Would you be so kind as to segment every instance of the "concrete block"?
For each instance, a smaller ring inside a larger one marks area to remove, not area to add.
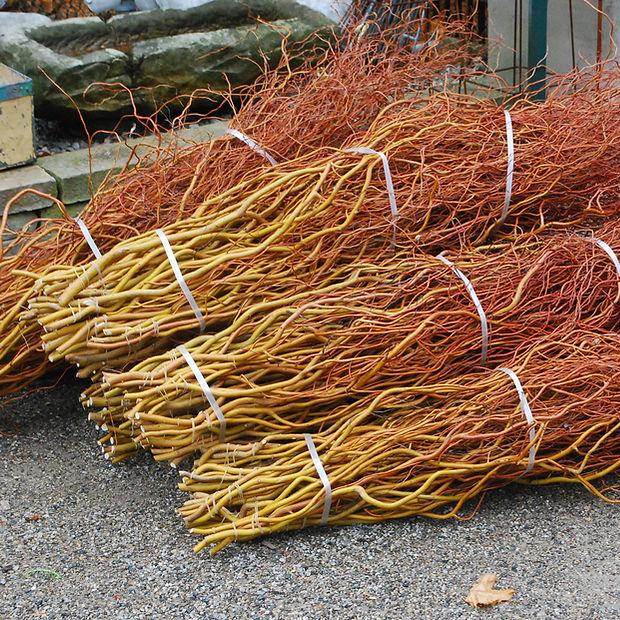
[[[40,214],[42,218],[57,219],[62,219],[64,215],[60,210],[57,205],[54,205],[42,210]],[[83,202],[70,205],[66,205],[65,208],[71,217],[76,217],[81,214],[81,213],[88,203],[89,202]]]
[[[31,224],[28,229],[30,232],[36,230],[37,226],[34,222],[38,220],[40,212],[38,211],[32,211],[28,212],[18,213],[9,216],[7,223],[7,228],[2,236],[1,241],[2,245],[6,246],[16,238],[16,233],[22,230],[24,226]],[[7,252],[8,256],[13,255],[18,251],[17,247]]]
[[[179,130],[173,134],[168,134],[168,136],[174,135],[180,146],[199,143],[207,142],[221,137],[225,134],[229,124],[228,121],[218,120],[208,124],[191,126],[187,128]]]
[[[7,229],[2,236],[1,242],[5,246],[13,240],[15,239],[17,233],[25,226],[38,219],[40,213],[35,211],[36,212],[27,212],[10,215],[7,222]],[[29,230],[35,230],[37,226],[33,223]],[[15,250],[9,253],[10,255],[15,253]]]
[[[228,128],[228,121],[222,120],[214,120],[216,121],[200,125],[192,125],[185,128],[165,133],[161,135],[161,145],[165,147],[176,145],[180,148],[186,147],[190,145],[208,142],[214,140],[223,136]],[[144,137],[126,140],[124,144],[128,147],[127,151],[121,152],[126,158],[130,156],[133,150],[133,158],[127,163],[131,167],[141,159],[149,156],[152,152],[152,147],[157,146],[159,139],[153,135]]]
[[[122,144],[115,144],[111,145],[100,145],[92,147],[90,157],[87,149],[56,154],[39,159],[37,163],[56,180],[58,188],[58,197],[66,204],[72,204],[84,202],[90,200],[92,194],[97,190],[108,174],[117,174],[130,156],[131,152],[129,148]]]
[[[125,166],[132,167],[137,164],[140,159],[149,155],[152,146],[157,144],[156,137],[145,137],[107,145],[97,145],[91,148],[90,159],[88,149],[57,154],[39,159],[37,163],[56,180],[58,188],[58,197],[67,205],[87,202],[101,185],[108,175],[113,176],[119,173]],[[175,141],[182,147],[194,143],[206,142],[221,136],[225,133],[228,124],[223,121],[218,121],[205,125],[196,126],[165,134],[162,139],[164,144],[168,145]]]
[[[30,212],[26,212],[13,214],[9,216],[8,220],[7,227],[10,231],[17,232],[21,230],[24,226],[32,222],[40,217],[39,211]],[[6,232],[7,236],[10,237],[14,236],[10,232]]]
[[[3,210],[8,201],[24,189],[32,188],[52,196],[57,196],[57,188],[55,179],[37,165],[23,167],[7,170],[0,172],[0,208]],[[14,204],[11,210],[12,214],[39,210],[47,207],[54,203],[50,199],[42,198],[33,194],[27,194]]]

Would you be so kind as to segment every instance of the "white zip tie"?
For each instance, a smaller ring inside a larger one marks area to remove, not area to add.
[[[171,246],[163,230],[157,229],[155,232],[159,237],[175,276],[199,323],[201,332],[205,330],[206,324],[205,319],[188,286],[181,271]]]
[[[600,248],[607,254],[612,261],[616,269],[619,276],[620,276],[620,261],[617,256],[613,249],[605,242],[601,240],[592,237],[591,240]]]
[[[321,525],[327,525],[332,501],[332,488],[328,477],[317,451],[311,435],[306,433],[304,437],[313,463],[325,490],[325,501],[321,521]]]
[[[512,120],[508,110],[504,110],[506,125],[506,131],[508,155],[505,196],[503,209],[499,220],[499,224],[503,224],[508,216],[512,193],[514,169],[514,142]]]
[[[535,438],[536,438],[535,420],[533,416],[522,385],[517,375],[512,369],[505,367],[500,367],[499,370],[509,376],[513,382],[518,393],[519,397],[521,411],[524,415],[529,426],[529,439],[531,444],[528,459],[528,465],[525,473],[531,472],[534,468],[536,452]]]
[[[366,147],[357,147],[355,148],[346,149],[345,152],[358,153],[366,155],[375,155],[380,157],[382,161],[389,200],[389,203],[392,216],[392,223],[394,227],[392,243],[393,248],[396,244],[396,224],[398,217],[398,210],[396,198],[391,171],[389,165],[388,159],[385,153]]]
[[[484,310],[471,282],[463,272],[459,269],[449,260],[440,254],[435,257],[449,267],[458,277],[462,281],[474,304],[478,313],[480,319],[482,336],[482,342],[481,363],[486,364],[488,352],[489,331],[487,318]]]
[[[184,345],[181,345],[176,348],[181,352],[203,391],[204,394],[207,399],[220,423],[220,432],[219,437],[220,443],[225,443],[226,420],[208,384],[201,371],[191,355]]]
[[[226,133],[231,135],[243,142],[247,145],[253,150],[263,157],[273,166],[277,165],[277,161],[264,149],[248,136],[241,132],[236,129],[228,128]]]
[[[102,255],[87,227],[83,220],[79,216],[75,218],[75,221],[78,225],[89,247],[94,255],[95,255],[96,259],[101,259]]]

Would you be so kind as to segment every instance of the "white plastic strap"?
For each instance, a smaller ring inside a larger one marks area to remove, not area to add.
[[[86,225],[80,217],[74,218],[79,227],[82,233],[85,238],[90,249],[97,259],[101,258],[102,255],[92,236],[89,231]]]
[[[435,257],[446,265],[450,267],[463,283],[475,306],[480,319],[482,336],[482,342],[481,363],[485,364],[487,360],[489,335],[488,321],[485,312],[475,291],[471,282],[463,272],[456,267],[453,263],[440,254]]]
[[[325,491],[325,501],[321,521],[321,525],[327,525],[332,501],[332,490],[330,482],[319,456],[312,438],[310,434],[304,434],[304,437],[315,468],[324,487]]]
[[[205,319],[199,307],[184,278],[177,261],[171,246],[163,230],[157,229],[155,232],[159,237],[175,276],[199,323],[201,332],[205,330],[206,324]]]
[[[224,443],[226,430],[226,420],[209,386],[200,369],[191,355],[184,345],[180,345],[178,348],[197,380],[204,394],[215,413],[216,416],[220,423],[220,431],[219,438],[221,443]]]
[[[536,452],[536,446],[534,442],[536,437],[535,421],[521,383],[517,375],[511,368],[501,367],[497,369],[508,375],[512,380],[518,393],[519,397],[521,411],[524,415],[529,426],[529,439],[531,444],[528,459],[528,465],[526,471],[527,474],[534,468]]]
[[[277,163],[275,159],[265,150],[261,147],[253,140],[248,136],[237,130],[230,128],[225,132],[235,137],[246,144],[253,150],[266,159],[271,165],[275,166]]]
[[[506,125],[506,131],[508,155],[505,196],[503,209],[498,223],[503,225],[508,215],[511,199],[513,182],[514,168],[514,142],[512,122],[510,114],[508,110],[504,110]]]
[[[398,209],[392,176],[387,156],[383,152],[377,151],[367,147],[358,147],[356,148],[346,149],[345,152],[358,153],[368,155],[375,155],[380,157],[382,161],[389,200],[389,203],[392,216],[392,222],[394,226],[393,245],[395,245],[396,239],[396,224],[398,217]]]
[[[620,261],[614,251],[608,244],[601,240],[592,237],[592,241],[608,255],[612,261],[617,271],[620,277]]]

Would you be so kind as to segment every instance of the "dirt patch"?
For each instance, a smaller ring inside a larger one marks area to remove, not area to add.
[[[86,6],[82,0],[8,0],[7,7],[3,10],[22,12],[31,12],[43,14],[55,19],[64,19],[76,17],[83,17],[92,16],[93,14]]]

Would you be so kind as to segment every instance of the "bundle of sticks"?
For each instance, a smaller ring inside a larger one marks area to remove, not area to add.
[[[91,419],[104,430],[101,446],[106,458],[121,462],[140,448],[177,467],[197,459],[183,474],[182,489],[192,495],[179,511],[193,532],[203,537],[197,548],[216,552],[233,541],[320,524],[347,524],[416,515],[445,518],[458,514],[469,500],[514,481],[533,484],[574,481],[607,498],[594,482],[620,467],[620,366],[619,345],[620,251],[619,186],[620,96],[617,68],[563,79],[543,103],[511,101],[509,107],[447,90],[398,97],[409,68],[363,114],[352,104],[331,137],[319,118],[310,135],[295,121],[285,140],[268,142],[274,113],[284,114],[288,94],[269,95],[258,112],[252,140],[231,137],[206,148],[185,151],[168,171],[159,165],[130,173],[92,205],[153,198],[160,211],[141,210],[129,224],[122,223],[122,209],[114,209],[109,230],[96,218],[85,226],[100,244],[101,257],[88,256],[83,239],[59,232],[37,259],[38,239],[33,238],[12,270],[21,296],[11,313],[29,339],[39,338],[49,362],[76,364],[79,376],[93,381],[81,397]],[[33,377],[31,341],[15,356],[11,336],[4,340],[8,376]],[[379,75],[351,47],[336,57],[361,62],[362,90]],[[302,92],[293,97],[302,110],[314,96]],[[339,90],[331,78],[320,100]],[[264,141],[253,141],[264,127]]]
[[[30,324],[36,319],[46,332],[41,338],[50,361],[64,360],[80,365],[80,375],[98,378],[103,368],[116,368],[141,359],[200,330],[207,333],[223,331],[240,313],[255,313],[277,305],[280,300],[312,290],[318,281],[335,283],[349,276],[351,264],[361,261],[375,263],[391,252],[431,251],[435,253],[466,244],[484,245],[494,238],[508,239],[543,230],[551,224],[572,225],[587,217],[615,212],[614,202],[602,204],[601,197],[615,197],[620,176],[618,154],[620,100],[611,87],[561,95],[540,106],[518,105],[510,112],[515,148],[519,155],[508,192],[505,114],[495,103],[447,93],[392,103],[381,112],[367,133],[320,160],[312,153],[273,167],[202,203],[192,217],[120,243],[112,250],[79,271],[72,265],[51,267],[35,282],[36,295],[20,318]],[[591,110],[594,103],[600,112],[558,132],[558,124]]]
[[[391,258],[377,264],[354,264],[349,278],[336,282],[317,282],[305,293],[280,300],[276,307],[239,314],[227,328],[213,334],[195,337],[182,345],[121,371],[107,370],[83,396],[83,404],[91,409],[90,417],[107,432],[100,442],[107,457],[118,462],[142,446],[160,460],[178,464],[222,436],[245,437],[249,431],[253,440],[264,434],[314,431],[343,418],[339,406],[381,390],[438,381],[507,362],[521,344],[578,322],[592,330],[613,330],[620,324],[618,267],[612,259],[613,248],[620,252],[620,228],[615,220],[597,232],[599,240],[565,233],[510,246],[510,250],[463,252],[454,260],[469,282],[469,289],[452,268],[434,257]],[[219,420],[196,377],[196,368],[209,386],[221,414]]]
[[[361,37],[346,31],[335,44],[316,49],[309,58],[301,58],[296,50],[285,50],[282,64],[274,71],[267,71],[257,85],[231,94],[228,98],[233,107],[239,99],[244,103],[229,125],[254,141],[276,161],[284,161],[331,147],[339,147],[349,136],[365,131],[388,101],[402,98],[408,91],[428,88],[441,73],[445,79],[472,60],[466,48],[469,35],[466,24],[436,22],[427,26],[427,43],[414,54],[392,42],[389,31],[373,37]],[[109,251],[120,241],[191,216],[208,199],[270,167],[269,161],[233,134],[212,142],[181,147],[174,142],[160,144],[143,157],[139,165],[108,181],[82,212],[81,218],[101,252]],[[40,329],[34,321],[18,320],[32,294],[31,272],[39,272],[52,265],[88,266],[93,255],[76,221],[66,214],[63,218],[39,221],[38,228],[15,231],[15,239],[5,248],[0,249],[0,395],[13,393],[48,370],[50,366],[40,348]],[[152,131],[159,129],[153,119],[138,118],[138,123]],[[12,202],[4,210],[0,236],[4,233]],[[445,45],[444,41],[454,35],[462,36],[462,43]]]
[[[336,423],[321,432],[311,435],[274,433],[254,442],[214,444],[185,476],[181,488],[192,495],[180,510],[191,531],[203,537],[196,550],[212,545],[213,554],[231,542],[319,524],[342,525],[418,515],[440,519],[457,516],[468,500],[511,482],[534,484],[576,482],[602,497],[606,497],[593,483],[620,468],[620,336],[575,329],[571,334],[542,339],[519,350],[508,368],[462,375],[452,381],[399,387],[385,390],[341,408],[346,423]]]
[[[468,500],[489,489],[516,481],[576,480],[588,486],[618,466],[617,346],[620,233],[617,214],[613,87],[558,94],[542,105],[517,104],[509,111],[515,150],[519,154],[508,196],[506,114],[495,104],[445,92],[391,103],[379,115],[366,134],[319,159],[314,153],[279,164],[202,203],[190,218],[121,243],[85,268],[58,265],[39,275],[26,317],[42,324],[44,348],[52,360],[73,362],[94,383],[82,396],[92,419],[105,430],[101,445],[106,457],[119,462],[141,447],[177,467],[199,454],[181,486],[193,496],[180,511],[193,532],[204,537],[197,547],[217,551],[230,542],[320,523],[344,524],[419,514],[444,518],[457,513]],[[599,116],[558,133],[556,123],[609,96]],[[602,226],[581,226],[582,233],[560,231],[594,216],[608,216]],[[569,173],[564,166],[578,156],[583,158]],[[602,165],[589,169],[592,153]]]

